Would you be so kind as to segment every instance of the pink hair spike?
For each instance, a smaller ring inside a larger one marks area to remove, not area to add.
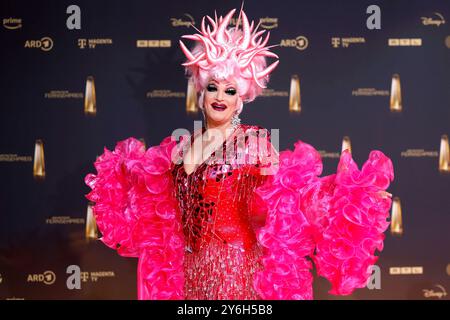
[[[264,70],[256,74],[257,79],[260,79],[264,77],[273,71],[278,64],[279,64],[279,60],[274,62],[271,65]]]
[[[190,61],[195,60],[195,56],[193,55],[192,54],[187,48],[181,40],[179,40],[180,45],[184,53],[187,57]]]
[[[198,63],[203,57],[204,59],[205,53],[200,54],[197,58],[196,58],[191,61],[192,62],[188,62],[181,64],[184,66],[188,66]]]
[[[222,22],[222,17],[219,19],[221,19],[220,22],[216,37],[218,42],[225,42],[224,35],[225,30],[228,25],[230,20],[236,9],[232,9],[225,17]]]
[[[193,25],[191,21],[190,23],[190,27],[191,26],[195,29],[200,33],[202,32],[196,27],[195,27],[194,23]]]
[[[241,8],[239,14],[238,19],[236,23],[235,30],[236,32],[238,29],[238,28],[240,21],[243,10],[244,0],[241,5]]]

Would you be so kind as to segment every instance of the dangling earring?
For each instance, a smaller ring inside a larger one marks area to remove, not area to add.
[[[232,117],[231,122],[231,126],[232,124],[233,131],[240,125],[241,121],[240,117],[239,119],[239,114],[237,110],[236,110]]]
[[[203,115],[203,121],[204,127],[206,130],[207,126],[207,121],[205,112],[204,107],[204,91],[202,91],[199,98],[199,107]]]
[[[240,100],[240,105],[236,110],[233,115],[231,120],[231,124],[233,129],[233,131],[240,125],[241,121],[241,120],[239,117],[240,112],[242,112],[243,104],[242,100]]]

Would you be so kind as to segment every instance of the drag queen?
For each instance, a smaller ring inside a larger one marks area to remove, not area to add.
[[[272,143],[269,132],[258,126],[240,124],[239,116],[245,103],[253,101],[267,85],[269,74],[278,66],[278,57],[267,45],[269,33],[264,36],[241,9],[236,27],[227,28],[235,10],[231,10],[225,17],[204,17],[198,34],[182,36],[197,44],[190,50],[180,40],[180,46],[187,59],[183,65],[198,94],[199,105],[204,115],[205,125],[188,135],[167,137],[158,145],[146,149],[143,143],[132,137],[119,142],[113,151],[106,150],[95,162],[96,174],[89,173],[84,180],[92,190],[86,197],[95,203],[94,214],[104,243],[125,257],[138,257],[138,299],[312,299],[313,265],[318,274],[331,282],[330,294],[349,295],[356,288],[365,287],[376,259],[375,250],[382,250],[385,231],[389,225],[390,193],[385,191],[394,177],[392,161],[381,152],[373,149],[360,171],[347,149],[343,151],[335,174],[321,177],[322,164],[320,155],[312,146],[298,139],[293,149],[278,153]],[[266,58],[277,59],[272,64],[266,64]]]

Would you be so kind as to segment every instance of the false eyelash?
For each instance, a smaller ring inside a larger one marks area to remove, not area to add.
[[[237,91],[235,90],[237,89],[227,89],[225,92],[230,95],[235,95]],[[215,85],[210,84],[207,87],[207,89],[209,92],[213,91],[218,89],[214,86]]]

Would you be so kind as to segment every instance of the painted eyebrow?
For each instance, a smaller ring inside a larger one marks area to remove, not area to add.
[[[234,86],[234,84],[230,82],[227,82],[226,85],[230,85],[229,84],[233,86]],[[210,81],[217,83],[219,82],[214,79],[213,79]]]

